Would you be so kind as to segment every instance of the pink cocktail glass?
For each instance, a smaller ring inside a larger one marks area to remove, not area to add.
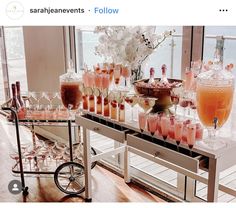
[[[144,131],[146,127],[147,117],[146,113],[144,112],[139,112],[138,116],[139,120],[139,127],[142,133]]]
[[[168,133],[170,122],[169,118],[165,116],[162,116],[161,119],[161,130],[162,136],[165,142],[166,138],[167,140]]]
[[[127,87],[128,83],[127,84],[128,80],[129,76],[130,78],[130,70],[127,66],[123,66],[125,67],[122,67],[121,72],[121,77],[122,75],[125,79],[125,87]]]
[[[149,114],[147,120],[148,127],[148,131],[150,132],[152,136],[154,135],[157,129],[157,115],[155,114]]]
[[[174,128],[175,138],[177,146],[178,152],[179,150],[179,144],[181,143],[183,131],[183,121],[177,120],[176,120],[174,124]]]
[[[88,80],[88,87],[92,88],[93,90],[95,83],[95,73],[91,72],[90,71],[87,78]],[[95,102],[94,95],[92,94],[90,95],[89,96],[89,110],[90,112],[94,112],[95,110]]]
[[[121,70],[121,65],[116,65],[114,71],[114,81],[117,88],[120,82]]]
[[[195,137],[196,141],[201,141],[203,137],[203,127],[200,123],[196,123],[196,139]]]
[[[190,149],[190,153],[192,156],[192,151],[191,151],[194,145],[195,145],[196,137],[196,125],[194,124],[188,124],[187,127],[187,142]]]
[[[168,133],[169,138],[174,139],[175,138],[174,125],[175,121],[175,117],[173,115],[172,117],[171,115],[170,120],[169,126]]]
[[[103,78],[102,74],[95,74],[95,81],[94,79],[95,83],[95,87],[99,89],[101,89],[103,84]]]
[[[108,89],[110,84],[110,75],[108,74],[103,74],[102,77],[102,88],[104,89]]]

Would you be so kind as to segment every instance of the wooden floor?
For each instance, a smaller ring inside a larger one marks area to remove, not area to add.
[[[67,197],[63,193],[59,191],[54,183],[53,178],[49,177],[48,178],[44,177],[41,178],[37,177],[26,177],[26,183],[29,188],[30,193],[27,198],[23,198],[21,194],[17,195],[12,195],[8,190],[8,184],[10,180],[17,179],[21,179],[18,177],[14,177],[11,171],[11,169],[14,163],[10,157],[9,158],[9,153],[14,150],[15,142],[15,130],[14,126],[6,125],[5,121],[0,117],[0,165],[1,169],[0,176],[0,202],[20,202],[24,201],[29,202],[82,202],[84,201],[82,197]],[[143,190],[137,186],[133,184],[125,185],[123,178],[120,177],[97,165],[92,171],[93,195],[93,201],[96,202],[163,202],[163,200],[152,194]],[[25,140],[30,140],[30,132],[24,128],[21,128],[21,138]]]

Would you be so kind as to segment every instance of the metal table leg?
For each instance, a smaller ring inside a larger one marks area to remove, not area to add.
[[[19,156],[20,173],[21,178],[22,192],[24,196],[27,196],[28,194],[28,188],[29,187],[25,186],[25,182],[23,166],[22,160],[21,145],[19,129],[19,123],[18,116],[15,110],[14,110],[10,108],[1,108],[4,110],[10,110],[14,115],[16,131],[17,143],[18,152]]]
[[[209,169],[208,182],[208,186],[207,201],[210,202],[217,202],[218,197],[219,181],[219,171],[218,164],[216,159],[210,158],[209,161]]]
[[[83,128],[83,147],[84,153],[83,155],[84,159],[85,177],[85,201],[87,202],[91,202],[92,200],[92,192],[91,175],[91,155],[90,148],[91,150],[90,141],[89,131],[84,127]]]

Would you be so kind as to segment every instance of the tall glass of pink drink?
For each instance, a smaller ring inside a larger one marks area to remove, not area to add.
[[[147,120],[148,128],[148,129],[152,136],[154,135],[157,129],[157,114],[151,114],[151,112],[148,116]]]
[[[146,127],[147,117],[146,113],[144,112],[139,112],[138,116],[139,120],[139,127],[142,133],[144,131]]]
[[[163,139],[166,140],[168,135],[169,126],[170,122],[169,118],[166,116],[162,116],[161,119],[161,130]]]

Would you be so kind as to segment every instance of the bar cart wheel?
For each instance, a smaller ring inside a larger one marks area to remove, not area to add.
[[[81,193],[84,192],[85,189],[84,184],[85,179],[84,174],[84,168],[81,164],[73,162],[68,162],[61,164],[56,170],[54,176],[54,181],[57,187],[63,192],[70,195],[76,195]]]
[[[92,146],[91,149],[91,155],[93,156],[97,155],[97,154],[94,148]],[[94,161],[93,163],[92,161],[91,168],[92,169],[96,166],[97,162],[98,161]]]
[[[25,187],[22,189],[23,193],[22,191],[23,195],[23,196],[27,196],[29,194],[28,189],[28,187]]]

